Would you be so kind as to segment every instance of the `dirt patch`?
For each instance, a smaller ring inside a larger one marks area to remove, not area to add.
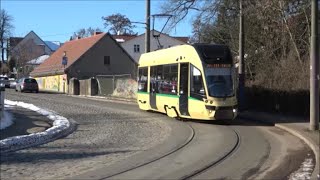
[[[44,127],[35,127],[33,128],[27,129],[27,132],[31,134],[34,133],[42,132],[46,130],[46,128]]]

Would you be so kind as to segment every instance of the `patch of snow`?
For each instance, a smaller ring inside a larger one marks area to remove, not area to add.
[[[27,62],[26,64],[29,65],[38,65],[42,63],[51,56],[47,55],[43,55],[41,56],[40,56]]]
[[[4,129],[12,125],[13,123],[12,117],[10,113],[5,111],[3,112],[3,116],[1,120],[0,121],[0,130]]]
[[[116,41],[122,43],[120,42],[125,42],[125,40],[123,39],[116,39]]]
[[[34,133],[27,135],[17,136],[4,139],[0,141],[0,150],[4,152],[16,149],[19,149],[30,146],[30,144],[35,145],[41,144],[49,141],[53,139],[58,135],[66,131],[66,129],[69,129],[71,125],[67,118],[63,117],[52,111],[47,111],[49,110],[42,109],[32,104],[16,101],[12,101],[5,99],[5,106],[8,107],[17,106],[31,110],[36,112],[48,118],[53,121],[53,126],[45,131],[36,133]]]
[[[311,158],[306,158],[302,164],[299,169],[290,175],[289,180],[307,180],[311,179],[311,176],[314,168],[313,159]]]

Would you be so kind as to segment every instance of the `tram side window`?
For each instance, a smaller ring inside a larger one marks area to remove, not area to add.
[[[148,76],[148,68],[146,67],[141,67],[143,68],[139,68],[138,83],[138,91],[141,92],[147,92],[147,88]]]
[[[159,83],[162,81],[163,77],[163,66],[161,65],[159,66],[153,66],[151,67],[150,82],[150,92],[153,93],[160,93],[160,89],[158,88],[160,88]]]
[[[191,88],[190,93],[191,97],[201,100],[206,97],[206,93],[205,92],[203,80],[200,70],[193,66],[191,66],[191,76],[190,81],[191,79],[191,85],[190,83]]]
[[[154,93],[169,94],[177,94],[177,89],[178,69],[178,64],[174,64],[170,65],[165,65],[153,66],[151,67],[150,82],[150,87],[151,87],[150,91]]]
[[[177,94],[177,89],[178,71],[178,64],[174,64],[170,65],[164,65],[163,68],[163,79],[160,80],[162,81],[159,81],[159,89],[160,93],[167,94]]]

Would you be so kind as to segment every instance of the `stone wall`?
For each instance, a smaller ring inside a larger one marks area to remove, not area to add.
[[[132,79],[117,79],[116,82],[116,87],[114,91],[113,92],[112,96],[114,96],[126,98],[136,98],[137,88],[137,81],[136,81]]]

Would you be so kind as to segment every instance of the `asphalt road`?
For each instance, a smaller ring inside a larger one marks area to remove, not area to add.
[[[242,119],[238,119],[230,123],[220,122],[207,123],[193,122],[183,122],[171,119],[162,114],[140,111],[135,104],[78,98],[60,94],[45,94],[19,93],[9,90],[6,95],[6,99],[31,103],[37,106],[54,111],[65,117],[75,120],[79,124],[76,131],[67,137],[36,147],[18,151],[6,157],[1,157],[1,179],[54,179],[58,178],[81,179],[107,179],[183,179],[187,178],[196,179],[285,179],[298,168],[311,151],[304,143],[297,138],[272,126],[259,124]]]

